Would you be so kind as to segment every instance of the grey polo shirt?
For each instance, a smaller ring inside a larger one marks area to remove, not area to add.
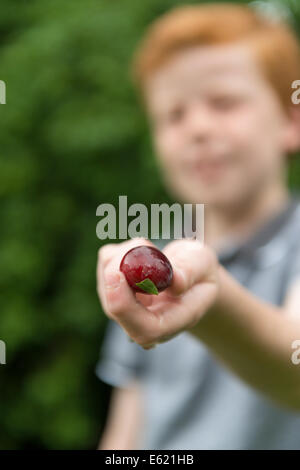
[[[213,357],[204,345],[187,332],[182,333],[171,340],[147,351],[135,343],[129,342],[126,334],[117,323],[109,320],[96,371],[97,376],[103,381],[115,387],[125,387],[134,379],[138,379],[142,387],[143,401],[143,423],[141,427],[137,449],[155,450],[196,449],[300,449],[300,413],[279,406],[245,383]],[[235,245],[218,254],[220,263],[243,285],[260,298],[275,305],[281,305],[288,288],[292,281],[300,277],[300,204],[293,196],[285,210],[268,221],[243,245]],[[155,242],[158,247],[162,248],[164,244]]]

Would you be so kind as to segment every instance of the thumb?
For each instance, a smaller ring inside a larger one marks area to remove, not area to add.
[[[190,240],[183,239],[174,241],[166,246],[163,251],[170,261],[173,268],[173,277],[171,286],[168,288],[170,293],[176,295],[180,295],[184,293],[196,284],[207,279],[213,268],[216,263],[216,256],[213,251],[198,240]]]

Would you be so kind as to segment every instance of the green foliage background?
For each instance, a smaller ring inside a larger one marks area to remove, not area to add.
[[[95,377],[94,370],[106,325],[106,319],[98,302],[95,285],[97,251],[101,244],[96,235],[96,207],[103,202],[118,203],[118,195],[127,194],[129,204],[138,201],[145,203],[169,201],[160,181],[153,156],[146,122],[128,76],[128,65],[137,42],[150,21],[174,5],[200,2],[167,0],[84,0],[1,0],[0,31],[0,78],[7,84],[7,104],[0,107],[0,221],[0,338],[7,343],[7,365],[0,367],[0,449],[70,449],[95,448],[105,421],[110,389]],[[291,185],[296,186],[300,183],[299,164],[294,162],[290,174]]]

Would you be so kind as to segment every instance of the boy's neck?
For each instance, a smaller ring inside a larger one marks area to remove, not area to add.
[[[238,207],[228,209],[206,206],[205,213],[205,243],[217,249],[235,240],[240,241],[246,240],[260,228],[267,221],[281,211],[286,205],[289,199],[289,190],[283,185],[279,185],[269,189],[265,189],[262,194],[258,194],[252,199]]]

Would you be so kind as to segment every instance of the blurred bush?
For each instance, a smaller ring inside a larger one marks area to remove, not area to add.
[[[106,417],[110,390],[95,377],[94,370],[106,325],[106,319],[98,302],[95,285],[97,251],[101,244],[96,235],[96,207],[103,202],[118,203],[118,195],[126,194],[129,202],[168,202],[153,157],[147,125],[128,77],[128,65],[133,51],[146,25],[155,17],[173,6],[184,2],[172,0],[113,0],[71,0],[2,0],[0,20],[0,78],[7,84],[7,105],[0,107],[0,213],[1,221],[0,244],[0,338],[7,343],[7,365],[0,368],[0,448],[68,449],[95,448]],[[293,169],[293,184],[299,184],[299,172]]]

